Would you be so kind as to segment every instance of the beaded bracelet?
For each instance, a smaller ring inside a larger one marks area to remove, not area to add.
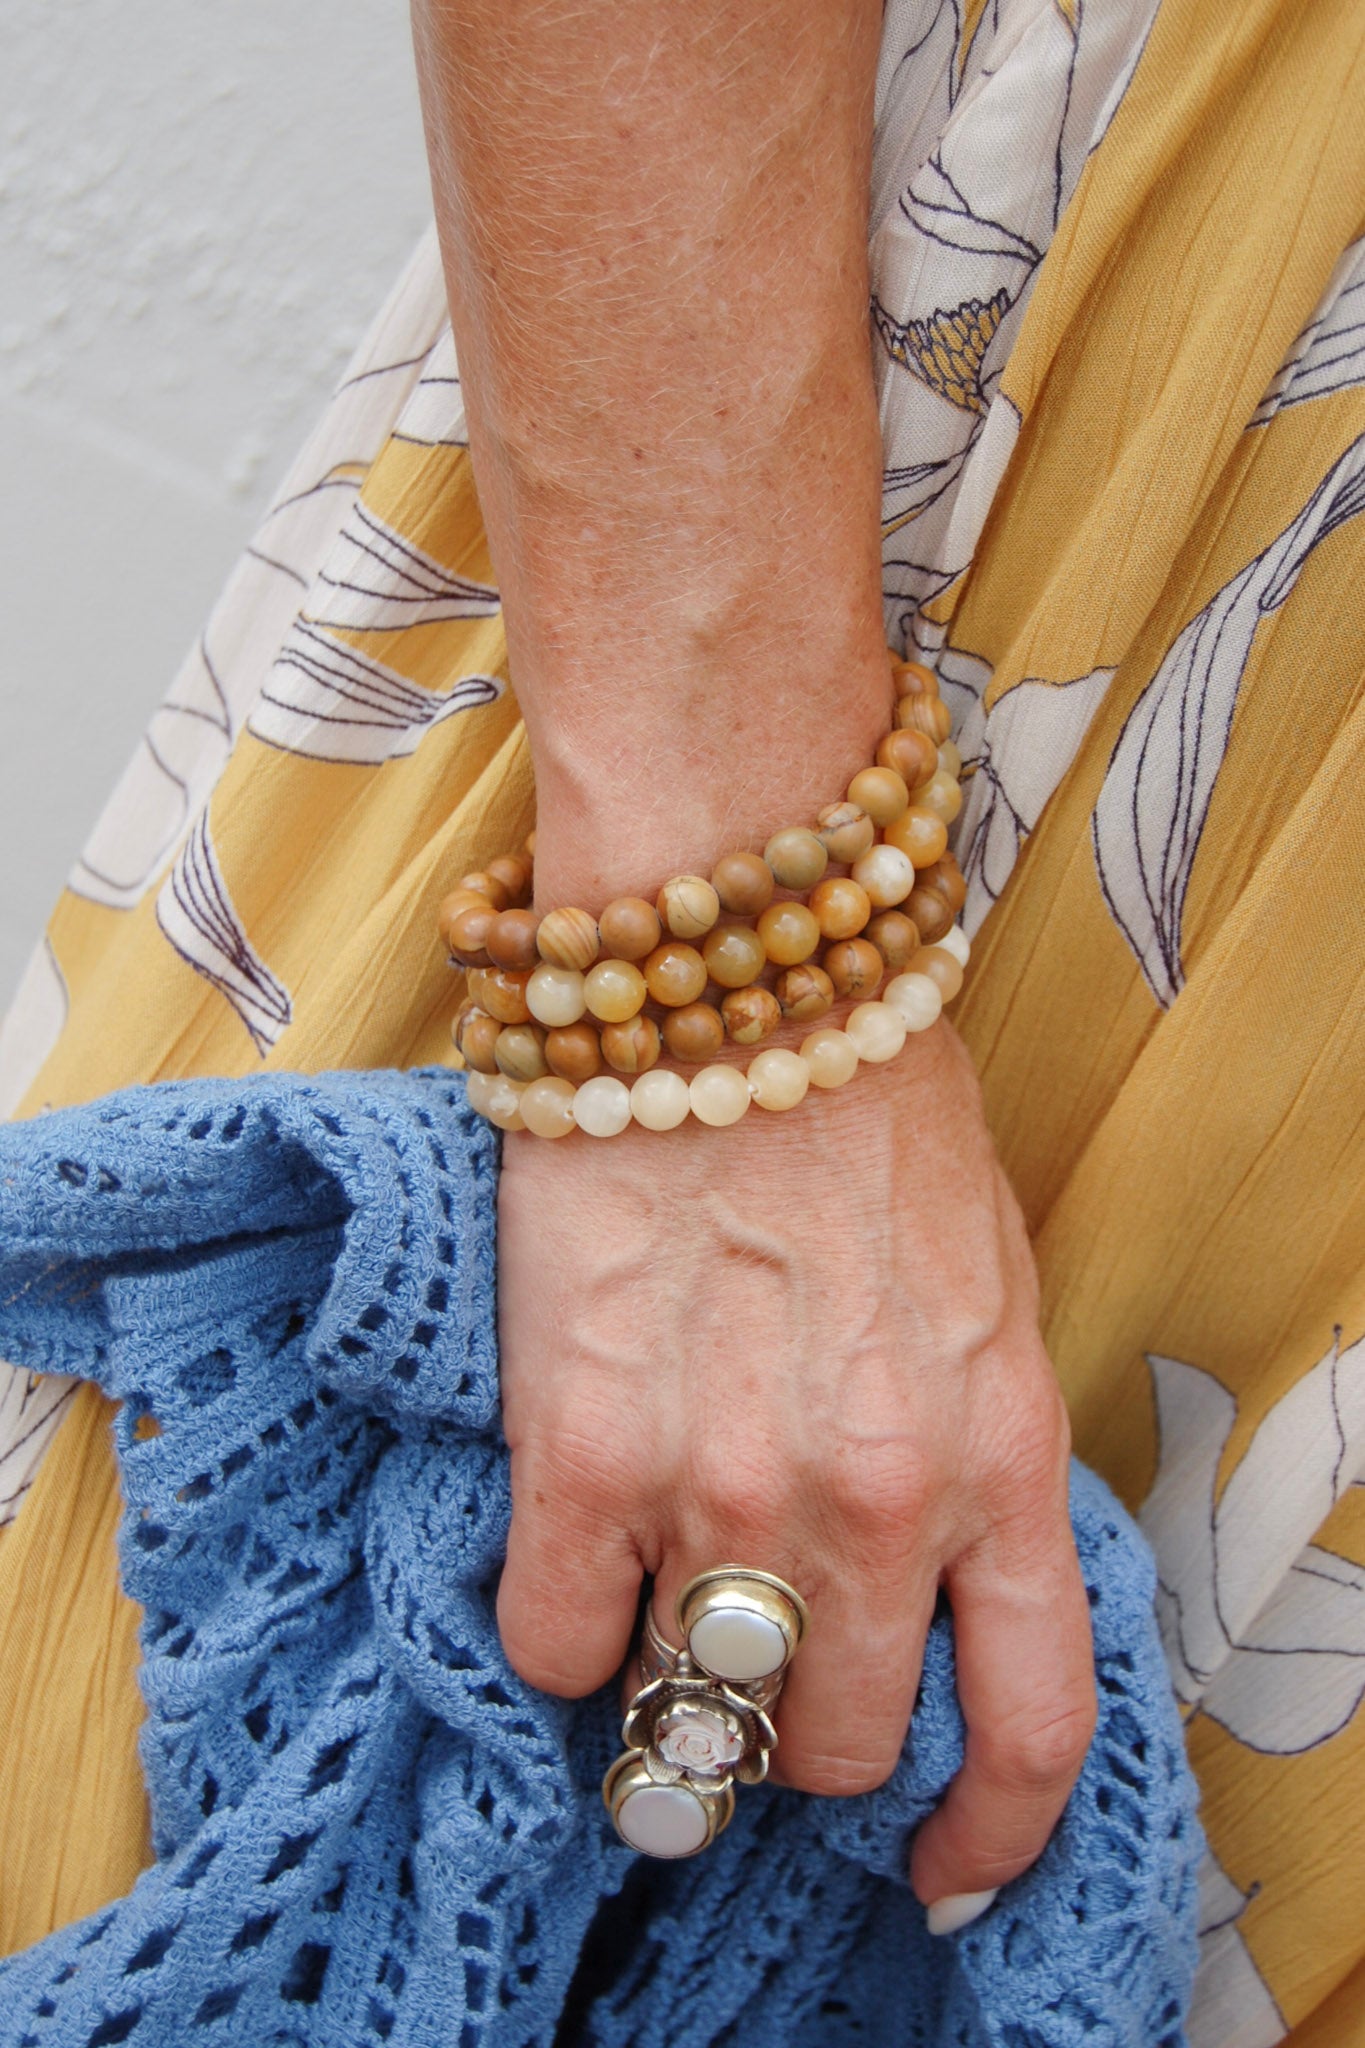
[[[882,739],[874,764],[853,777],[843,801],[824,806],[813,828],[788,827],[774,834],[763,851],[725,854],[710,876],[681,875],[663,884],[653,905],[639,897],[616,898],[598,917],[573,906],[537,918],[531,910],[534,840],[467,876],[441,906],[438,923],[452,962],[468,970],[468,997],[452,1028],[468,1076],[470,1104],[501,1127],[560,1137],[574,1128],[614,1136],[633,1120],[652,1130],[675,1128],[689,1113],[714,1126],[735,1122],[754,1100],[772,1111],[795,1106],[811,1086],[841,1086],[860,1066],[894,1057],[910,1031],[927,1028],[960,987],[969,949],[953,918],[965,898],[965,881],[947,849],[947,829],[960,808],[960,761],[932,672],[891,655],[899,695],[895,728]],[[842,1029],[816,1030],[796,1052],[770,1047],[744,1073],[727,1063],[709,1064],[691,1080],[656,1065],[664,1049],[683,1062],[710,1062],[726,1038],[752,1045],[784,1021],[813,1021],[841,998],[861,997]],[[638,1079],[631,1088],[600,1071],[604,1063]],[[871,1000],[888,970],[893,977],[881,1001]]]

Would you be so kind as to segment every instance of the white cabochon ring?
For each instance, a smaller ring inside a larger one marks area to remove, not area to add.
[[[679,1591],[676,1608],[679,1629],[693,1661],[710,1676],[735,1684],[750,1685],[770,1680],[785,1670],[809,1625],[806,1604],[790,1585],[774,1575],[735,1565],[723,1565],[697,1575]]]

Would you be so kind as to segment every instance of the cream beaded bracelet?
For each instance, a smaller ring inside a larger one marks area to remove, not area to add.
[[[716,1128],[738,1121],[752,1101],[774,1112],[795,1106],[812,1086],[841,1087],[858,1069],[894,1058],[910,1032],[926,1029],[961,986],[969,946],[953,918],[965,898],[965,881],[947,849],[947,828],[960,809],[959,759],[932,672],[892,655],[898,724],[881,742],[874,765],[855,774],[843,801],[824,806],[813,828],[787,827],[771,836],[762,854],[730,852],[705,876],[684,874],[664,883],[653,906],[642,898],[617,898],[598,917],[572,906],[537,917],[531,909],[534,842],[466,877],[441,906],[438,923],[453,963],[468,970],[468,997],[452,1027],[473,1107],[503,1129],[559,1138],[578,1128],[594,1136],[616,1136],[633,1122],[657,1131],[675,1128],[690,1115]],[[727,1036],[743,1046],[765,1039],[784,1021],[813,1022],[839,999],[861,997],[842,1027],[817,1029],[796,1051],[772,1046],[746,1070],[713,1059]],[[692,1079],[656,1065],[664,1050],[686,1063],[708,1062]],[[777,899],[777,889],[808,891],[803,900]],[[604,1062],[633,1085],[600,1071]]]

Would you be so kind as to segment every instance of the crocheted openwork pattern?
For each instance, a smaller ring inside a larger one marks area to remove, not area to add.
[[[652,1866],[616,1843],[597,1790],[619,1737],[616,1687],[571,1705],[532,1691],[504,1661],[493,1610],[510,1509],[494,1346],[495,1139],[448,1072],[157,1085],[0,1131],[0,1350],[21,1364],[91,1376],[121,1405],[115,1430],[127,1504],[121,1546],[126,1589],[144,1608],[145,1761],[158,1859],[127,1898],[0,1965],[0,2048],[551,2048],[836,2048],[852,2042],[1010,2048],[1176,2048],[1194,1965],[1195,1796],[1152,1617],[1153,1567],[1136,1529],[1097,1478],[1074,1467],[1071,1510],[1093,1610],[1101,1716],[1087,1767],[1044,1857],[970,1930],[935,1942],[905,1880],[908,1838],[961,1761],[949,1615],[935,1619],[912,1733],[894,1777],[873,1795],[826,1802],[767,1787],[743,1792],[730,1830],[696,1862]]]

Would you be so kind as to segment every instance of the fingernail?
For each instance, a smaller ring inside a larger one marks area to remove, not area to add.
[[[927,1924],[929,1933],[937,1936],[951,1934],[969,1925],[986,1912],[997,1896],[998,1887],[988,1890],[948,1895],[932,1903],[927,1910]]]

